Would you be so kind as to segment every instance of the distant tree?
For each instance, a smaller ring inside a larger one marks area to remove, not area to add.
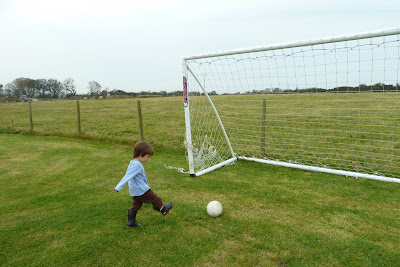
[[[371,91],[379,91],[383,90],[385,85],[382,83],[377,83],[371,86]]]
[[[14,96],[18,97],[22,95],[26,95],[29,97],[33,97],[35,93],[35,80],[30,79],[21,77],[14,80],[10,83],[6,85],[6,90],[10,91]]]
[[[19,97],[19,96],[27,94],[26,93],[26,92],[23,80],[25,79],[23,78],[16,78],[12,83],[13,87],[12,85],[13,91],[15,96]]]
[[[64,79],[63,86],[67,96],[69,95],[74,96],[76,95],[76,86],[74,84],[74,80],[71,78],[67,78],[65,81]]]
[[[180,91],[173,91],[169,93],[169,96],[183,96],[183,91],[182,90]]]
[[[3,85],[4,84],[0,84],[0,95],[3,95],[4,94]]]
[[[275,93],[280,93],[283,91],[279,88],[274,88],[272,92]]]
[[[45,98],[46,96],[49,92],[47,84],[47,80],[45,79],[37,79],[35,84],[37,94],[38,94],[40,98]]]
[[[164,97],[168,96],[168,93],[165,91],[161,91],[157,94],[164,96]]]
[[[36,80],[27,78],[25,78],[23,82],[25,87],[25,94],[29,97],[33,98],[35,96],[36,92]]]
[[[109,93],[112,95],[128,95],[128,93],[122,90],[116,89],[113,90]]]
[[[140,91],[140,95],[151,95],[151,92],[147,91]]]
[[[272,92],[271,91],[269,88],[265,88],[264,93],[268,94]],[[295,89],[298,90],[298,88]]]
[[[6,95],[10,96],[14,96],[13,93],[12,86],[11,88],[11,83],[9,83],[5,85],[4,90],[6,94]]]
[[[48,90],[53,98],[57,98],[61,93],[63,89],[63,86],[61,82],[56,79],[48,79],[46,83],[47,90]]]
[[[101,91],[101,85],[95,81],[90,81],[88,84],[88,93],[90,96],[99,95]]]
[[[17,87],[15,83],[15,79],[13,82],[8,83],[5,85],[5,89],[6,93],[10,96],[18,97],[17,93],[19,94]]]
[[[109,92],[109,88],[107,87],[101,91],[100,94],[103,98],[106,98],[108,96]]]

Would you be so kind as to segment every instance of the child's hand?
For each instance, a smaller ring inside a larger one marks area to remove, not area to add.
[[[118,192],[115,188],[114,190],[117,194],[119,191]]]

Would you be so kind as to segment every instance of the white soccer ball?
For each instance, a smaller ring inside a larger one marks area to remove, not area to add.
[[[222,212],[222,206],[220,202],[216,201],[211,201],[207,206],[207,210],[208,214],[212,217],[218,217]]]

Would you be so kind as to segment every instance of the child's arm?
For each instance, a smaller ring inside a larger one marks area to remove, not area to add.
[[[126,184],[131,179],[136,175],[139,173],[139,169],[134,167],[132,168],[129,166],[125,175],[117,185],[114,189],[115,192],[118,192],[122,190],[122,189]]]

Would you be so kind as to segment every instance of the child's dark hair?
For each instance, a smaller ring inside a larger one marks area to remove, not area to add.
[[[139,141],[141,142],[136,143],[134,147],[133,159],[134,158],[136,158],[140,156],[151,155],[155,154],[154,153],[154,149],[153,148],[148,142],[144,141]]]

